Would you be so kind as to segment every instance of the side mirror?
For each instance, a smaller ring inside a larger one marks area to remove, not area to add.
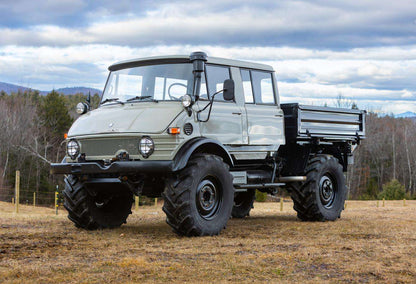
[[[233,80],[232,79],[228,79],[224,81],[223,86],[224,91],[223,92],[223,96],[224,100],[229,101],[230,101],[234,100],[235,96],[235,85]]]

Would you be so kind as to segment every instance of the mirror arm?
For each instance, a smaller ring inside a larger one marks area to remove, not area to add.
[[[210,115],[212,110],[212,108],[214,101],[215,96],[220,93],[224,91],[224,89],[219,91],[218,91],[212,95],[210,102],[202,109],[198,111],[197,112],[197,118],[198,122],[206,122],[210,119]],[[207,118],[205,120],[201,120],[200,117],[200,113],[205,110],[206,110],[209,105],[209,110]]]

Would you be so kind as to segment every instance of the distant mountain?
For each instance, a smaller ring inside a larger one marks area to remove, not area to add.
[[[70,95],[79,93],[83,93],[86,94],[91,93],[91,95],[93,95],[97,93],[101,95],[101,90],[93,88],[83,87],[79,86],[81,87],[69,87],[61,88],[54,90],[65,95]],[[19,90],[23,92],[27,90],[35,90],[33,89],[17,85],[1,82],[0,83],[0,91],[2,90],[7,93],[9,94],[13,92],[18,92]],[[45,95],[52,91],[51,90],[49,91],[39,91],[41,95]]]
[[[395,115],[396,118],[414,118],[416,117],[416,113],[415,112],[411,112],[409,111],[407,112]]]
[[[0,91],[3,91],[9,94],[13,92],[18,92],[19,90],[23,92],[27,90],[31,90],[31,88],[28,88],[17,85],[1,82],[0,83]]]
[[[56,92],[61,93],[65,95],[70,95],[80,93],[88,94],[89,93],[92,95],[96,94],[97,92],[100,96],[102,91],[98,89],[85,87],[66,87],[64,88],[60,88],[55,90]],[[45,95],[51,91],[41,91],[40,93],[43,95]]]

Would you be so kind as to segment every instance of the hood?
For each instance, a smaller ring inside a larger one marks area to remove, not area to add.
[[[165,130],[183,109],[182,105],[178,102],[161,102],[157,103],[153,102],[141,102],[139,103],[126,103],[125,105],[115,104],[102,106],[79,117],[72,125],[68,133],[68,137],[105,133],[134,133],[138,132],[145,133],[159,133]]]

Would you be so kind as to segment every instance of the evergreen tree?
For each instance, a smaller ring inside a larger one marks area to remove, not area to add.
[[[51,136],[56,137],[62,138],[67,131],[71,125],[73,121],[68,112],[66,104],[66,100],[64,96],[59,94],[54,90],[43,99],[40,107],[40,111],[39,116],[43,125],[49,130]]]

